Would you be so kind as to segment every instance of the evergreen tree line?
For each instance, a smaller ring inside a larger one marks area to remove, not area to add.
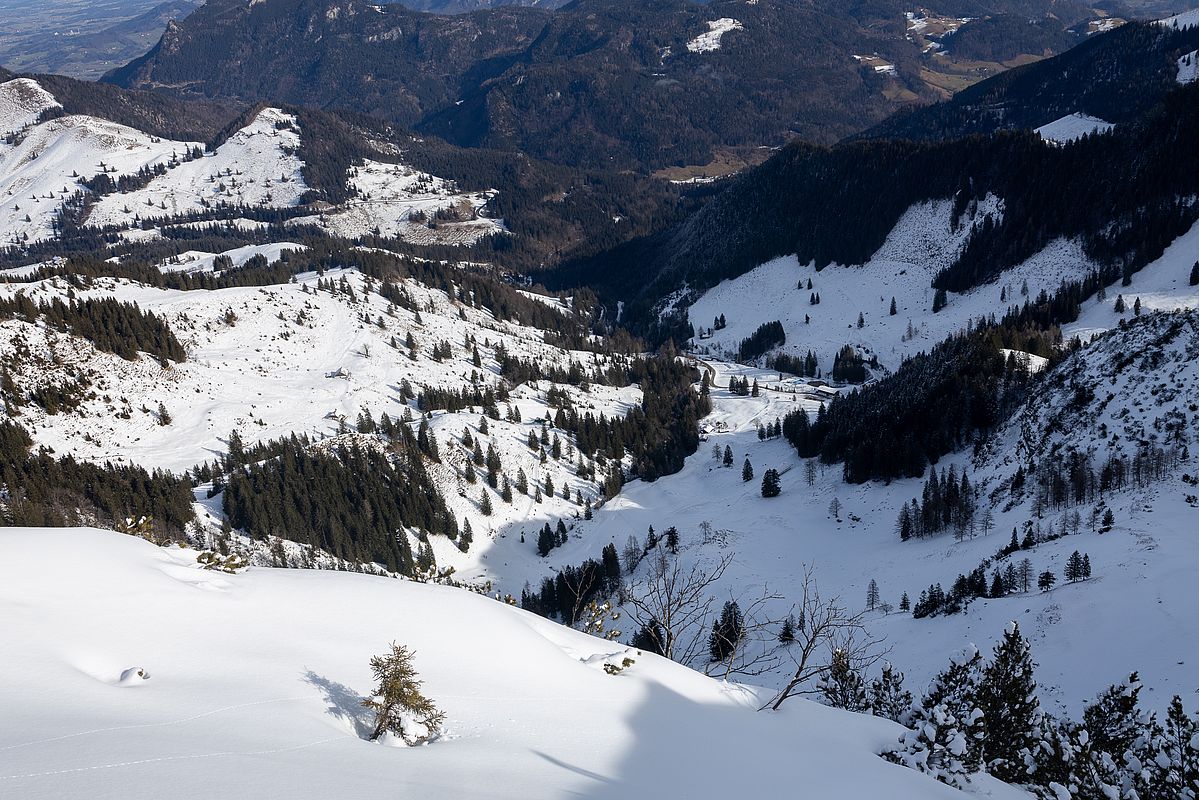
[[[325,450],[313,448],[294,436],[276,443],[277,456],[238,467],[228,475],[222,504],[229,523],[260,541],[273,536],[316,547],[348,561],[381,563],[390,571],[411,575],[416,565],[405,528],[417,529],[422,537],[429,534],[444,535],[455,541],[459,536],[458,524],[425,468],[418,438],[407,425],[396,425],[389,453],[382,448],[340,444]]]
[[[1052,524],[1046,531],[1026,521],[1024,538],[1018,540],[1017,531],[1013,528],[1009,544],[999,550],[994,557],[985,559],[968,574],[959,574],[947,593],[939,583],[934,583],[921,593],[916,602],[912,605],[905,591],[900,604],[900,611],[911,611],[915,619],[954,614],[964,611],[971,601],[978,598],[999,598],[1018,593],[1028,593],[1035,587],[1043,592],[1051,589],[1057,580],[1057,575],[1051,570],[1034,571],[1031,560],[1026,557],[1017,562],[1009,557],[1023,551],[1032,550],[1039,544],[1059,539],[1079,532],[1081,521],[1077,518],[1063,521],[1057,533],[1053,531]],[[1090,556],[1075,550],[1067,562],[1062,576],[1069,582],[1089,579],[1091,575]],[[986,572],[994,565],[989,583]],[[1104,530],[1110,530],[1110,521],[1106,521]],[[1006,562],[1002,569],[997,562]]]
[[[1141,683],[1135,671],[1126,681],[1109,687],[1084,708],[1081,721],[1054,718],[1040,706],[1030,645],[1013,621],[987,661],[973,645],[953,657],[948,667],[936,676],[918,704],[913,704],[890,668],[867,692],[862,677],[846,663],[831,671],[821,688],[827,702],[849,710],[887,716],[910,728],[883,757],[964,789],[984,770],[1003,781],[1025,787],[1041,798],[1089,800],[1190,798],[1199,793],[1199,750],[1193,745],[1199,733],[1199,721],[1187,715],[1180,697],[1174,696],[1163,719],[1139,706]],[[883,690],[876,688],[890,673],[890,680]]]
[[[840,349],[835,355],[831,375],[833,380],[837,382],[856,384],[864,383],[870,375],[866,364],[877,368],[878,364],[876,357],[872,356],[869,362],[851,346],[847,344]]]
[[[164,363],[169,360],[181,362],[187,358],[184,348],[167,325],[151,312],[143,311],[134,303],[124,303],[112,298],[100,298],[79,300],[72,298],[65,302],[58,298],[36,304],[21,291],[9,298],[0,298],[0,320],[20,318],[31,322],[41,317],[51,327],[88,339],[99,349],[113,353],[128,360],[135,360],[140,352],[150,353]]]
[[[740,342],[738,354],[739,360],[745,362],[751,361],[763,355],[774,348],[785,344],[786,338],[784,329],[780,321],[776,320],[761,324],[751,335]]]
[[[930,472],[919,501],[915,498],[901,508],[897,524],[900,540],[930,536],[950,528],[965,530],[974,518],[977,503],[974,491],[965,472],[958,479],[955,466],[938,476],[935,465]]]
[[[634,458],[630,475],[649,481],[677,472],[682,468],[684,460],[699,448],[699,420],[711,410],[711,403],[708,395],[693,390],[694,368],[677,358],[674,349],[668,346],[660,354],[633,362],[630,366],[630,378],[642,388],[642,403],[620,418],[607,418],[602,413],[597,417],[589,412],[581,416],[574,410],[562,414],[562,428],[575,435],[579,451],[591,458],[601,450],[612,460],[620,461],[627,451]]]
[[[188,523],[194,519],[193,498],[188,480],[158,470],[151,472],[136,466],[91,463],[77,461],[69,455],[57,459],[44,448],[32,451],[32,438],[20,425],[10,420],[0,420],[0,517],[5,525],[59,527],[91,525],[151,532],[170,539],[182,540]]]
[[[1150,487],[1174,472],[1187,456],[1188,447],[1174,444],[1163,446],[1142,442],[1130,458],[1117,451],[1110,452],[1099,469],[1095,469],[1089,454],[1072,450],[1057,457],[1050,457],[1017,469],[1009,484],[1011,495],[1018,496],[1031,487],[1034,499],[1034,509],[1039,513],[1047,508],[1071,507],[1095,502],[1109,492],[1118,491],[1128,486],[1139,489]]]
[[[768,368],[803,377],[820,377],[818,360],[813,351],[809,350],[804,356],[793,356],[783,353],[774,354],[768,361]]]
[[[1013,357],[1005,358],[999,350],[1015,339],[1025,342],[1035,334],[998,325],[956,334],[927,352],[907,359],[895,373],[852,392],[837,395],[827,407],[822,405],[814,422],[802,409],[788,414],[783,422],[783,434],[803,458],[819,456],[824,464],[844,462],[844,479],[850,483],[922,476],[926,467],[1001,423],[1023,397],[1030,380],[1026,368]],[[1040,349],[1048,351],[1050,339]]]
[[[578,566],[566,566],[554,576],[543,578],[538,591],[534,592],[527,587],[522,592],[519,605],[524,609],[548,618],[556,619],[568,625],[574,625],[589,602],[595,599],[610,596],[618,592],[623,584],[620,561],[614,545],[610,543],[603,548],[599,562],[590,558]]]

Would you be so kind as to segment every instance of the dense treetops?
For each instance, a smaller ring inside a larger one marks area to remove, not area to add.
[[[19,292],[10,299],[0,298],[0,320],[18,318],[32,321],[40,318],[53,327],[88,339],[99,349],[114,353],[131,361],[141,352],[149,353],[164,362],[170,360],[181,362],[185,360],[186,354],[182,346],[168,326],[151,312],[144,312],[134,303],[124,303],[111,298],[106,298],[63,301],[58,298],[36,304]]]

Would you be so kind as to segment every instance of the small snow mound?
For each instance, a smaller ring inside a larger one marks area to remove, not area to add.
[[[149,672],[145,668],[138,666],[130,667],[122,671],[116,685],[123,686],[137,686],[141,685],[151,677]]]

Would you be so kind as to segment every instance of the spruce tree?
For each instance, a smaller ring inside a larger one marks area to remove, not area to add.
[[[743,465],[742,476],[743,482],[748,482],[753,479],[754,474],[752,466],[748,458],[746,458]]]
[[[900,748],[884,755],[890,760],[932,775],[943,782],[960,787],[964,786],[982,766],[982,746],[986,731],[983,713],[978,704],[978,687],[982,656],[972,645],[954,658],[948,668],[936,677],[912,718],[913,730],[900,736]]]
[[[553,533],[547,523],[539,533],[537,544],[538,553],[542,558],[546,557],[555,546],[555,542]]]
[[[792,616],[788,615],[784,620],[777,638],[780,644],[787,645],[795,642],[795,624]]]
[[[744,622],[742,613],[736,601],[726,601],[723,607],[720,616],[714,624],[712,632],[709,638],[709,653],[713,662],[721,662],[733,657],[745,634]]]
[[[372,658],[370,664],[372,672],[378,684],[373,696],[362,701],[363,706],[375,712],[376,718],[369,740],[373,741],[388,733],[399,737],[410,746],[422,743],[440,733],[445,716],[421,691],[422,684],[412,663],[415,654],[406,647],[392,643],[390,653]],[[413,717],[409,726],[405,728],[405,716]]]
[[[778,470],[773,469],[769,469],[764,472],[761,489],[762,497],[767,498],[777,497],[781,493],[781,489]]]
[[[869,691],[869,705],[872,714],[903,724],[912,710],[913,700],[911,693],[903,688],[904,674],[895,670],[891,663],[885,662],[879,677],[870,682]]]
[[[860,673],[852,667],[847,651],[839,648],[833,652],[831,663],[828,670],[819,682],[817,687],[827,705],[858,713],[867,711],[869,707],[865,683]]]
[[[1010,622],[1007,627],[1002,640],[996,647],[991,661],[984,670],[979,692],[979,705],[986,721],[986,736],[983,749],[988,772],[1009,783],[1021,783],[1028,779],[1028,764],[1036,745],[1041,724],[1041,712],[1037,695],[1029,644],[1023,637],[1016,622]]]
[[[1189,279],[1189,285],[1194,286],[1199,285],[1199,261],[1196,261],[1191,268]]]
[[[726,445],[723,455],[722,463],[724,467],[731,467],[733,464],[733,455],[730,446]]]

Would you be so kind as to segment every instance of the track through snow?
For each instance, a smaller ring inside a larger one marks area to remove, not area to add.
[[[717,799],[735,792],[764,796],[796,781],[817,797],[954,798],[958,792],[875,756],[899,731],[892,723],[796,701],[779,714],[756,713],[747,694],[658,658],[634,653],[635,665],[613,677],[587,661],[621,649],[470,592],[354,574],[258,569],[232,576],[227,594],[198,593],[161,572],[164,562],[196,569],[184,551],[163,551],[134,537],[86,529],[5,529],[0,532],[0,631],[7,646],[0,653],[0,699],[6,722],[0,729],[0,794],[29,800],[159,798],[166,786],[177,800],[223,797],[351,798],[376,796],[482,798],[680,796]],[[359,697],[372,688],[368,660],[394,640],[412,646],[426,691],[448,713],[445,737],[421,748],[396,748],[361,740]],[[74,659],[90,649],[145,663],[153,676],[138,692],[124,692],[79,672]],[[988,779],[979,786],[997,799],[1023,796]]]

